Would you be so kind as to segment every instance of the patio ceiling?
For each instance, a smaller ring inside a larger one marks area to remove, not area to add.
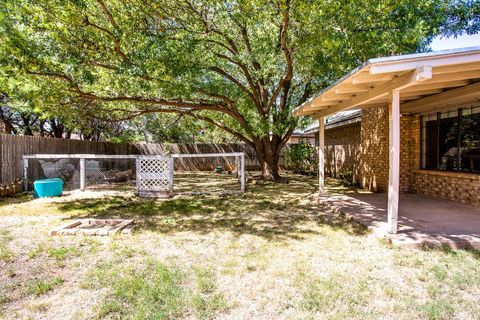
[[[319,117],[324,117],[337,112],[352,109],[359,109],[374,106],[386,105],[390,98],[391,92],[396,90],[400,92],[401,113],[408,114],[416,114],[456,107],[480,101],[480,47],[458,49],[373,59],[355,69],[319,94],[294,110],[294,115],[309,115]]]

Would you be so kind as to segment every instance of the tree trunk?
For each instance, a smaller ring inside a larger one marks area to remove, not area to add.
[[[56,125],[52,129],[54,138],[63,138],[64,126],[62,125]]]
[[[0,122],[3,123],[3,128],[6,134],[16,134],[16,130],[12,122],[12,117],[8,115],[10,114],[5,114],[4,110],[4,106],[0,106]],[[7,100],[5,95],[1,93],[0,94],[0,102],[4,102],[2,100],[2,97],[5,102]],[[6,106],[5,109],[7,109],[8,110]]]
[[[63,135],[65,128],[64,126],[59,119],[54,118],[50,118],[48,122],[50,127],[50,134],[52,137],[59,138],[63,138]]]
[[[1,123],[3,123],[3,126],[6,134],[16,134],[16,131],[14,127],[10,122],[2,120],[0,120]]]
[[[279,156],[278,154],[273,156],[268,159],[264,159],[260,161],[261,171],[261,175],[262,179],[270,181],[274,181],[277,182],[281,180],[281,178],[279,174]]]
[[[45,120],[41,120],[40,119],[39,124],[40,137],[45,137],[45,132],[46,134],[45,127],[45,123],[46,121]]]
[[[260,164],[261,172],[261,179],[269,181],[279,182],[281,179],[279,172],[279,168],[280,150],[279,150],[273,146],[271,141],[267,140],[262,142],[258,141],[255,142],[255,150],[257,158]]]
[[[23,124],[24,135],[33,136],[33,131],[31,127],[31,118],[29,115],[23,114],[22,113],[21,117]]]

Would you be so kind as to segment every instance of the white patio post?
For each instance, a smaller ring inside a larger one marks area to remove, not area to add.
[[[397,234],[398,219],[399,197],[400,149],[400,90],[394,90],[390,93],[389,112],[389,175],[388,198],[388,219],[387,232],[393,234]]]
[[[85,167],[85,158],[81,157],[79,161],[80,161],[80,187],[81,191],[85,191],[85,174],[86,176]]]
[[[324,141],[324,117],[320,117],[318,118],[319,122],[319,148],[318,152],[319,176],[319,193],[322,194],[325,192],[324,181],[325,164]]]

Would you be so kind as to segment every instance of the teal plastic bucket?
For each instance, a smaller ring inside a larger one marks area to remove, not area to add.
[[[36,180],[33,185],[34,197],[41,198],[46,197],[50,197],[61,196],[63,191],[63,180],[58,178],[51,178],[53,179],[48,179]]]

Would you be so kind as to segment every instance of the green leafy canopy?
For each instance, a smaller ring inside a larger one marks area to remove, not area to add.
[[[147,113],[178,113],[220,128],[240,140],[275,156],[299,122],[291,114],[292,109],[308,99],[311,95],[368,58],[427,50],[432,37],[439,34],[455,35],[465,31],[472,34],[478,31],[480,7],[476,0],[280,0],[275,1],[245,0],[24,0],[2,0],[0,8],[0,54],[1,72],[0,89],[11,97],[27,101],[34,107],[107,120],[129,119]]]

